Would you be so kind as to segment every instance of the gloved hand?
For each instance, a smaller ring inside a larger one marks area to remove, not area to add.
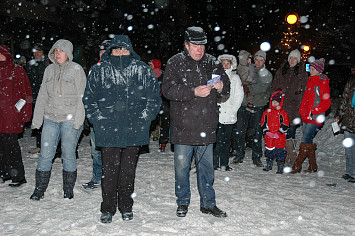
[[[276,133],[266,132],[266,135],[270,137],[271,138],[275,138],[275,139],[279,138],[279,135]]]

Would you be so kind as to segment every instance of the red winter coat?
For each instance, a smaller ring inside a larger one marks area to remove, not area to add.
[[[266,148],[270,149],[275,148],[285,148],[286,140],[286,133],[289,126],[289,119],[288,115],[286,111],[282,109],[284,99],[284,95],[281,99],[280,105],[276,107],[272,106],[272,99],[277,93],[281,93],[283,95],[283,94],[280,90],[273,93],[270,99],[270,108],[264,111],[261,121],[262,130],[265,136],[265,144]],[[272,134],[276,134],[280,137],[276,138],[272,138],[265,134],[270,131]]]
[[[314,76],[309,77],[299,110],[300,115],[303,123],[311,123],[320,126],[324,123],[324,119],[317,119],[318,116],[322,115],[324,116],[326,111],[328,110],[331,104],[329,84],[329,80],[327,76],[323,74],[319,74]]]
[[[4,45],[0,45],[0,53],[6,57],[6,61],[0,61],[0,133],[20,133],[23,131],[25,122],[30,121],[32,114],[32,101],[33,103],[31,86],[29,80],[25,71],[21,66],[14,64],[12,56],[8,47]],[[20,112],[15,108],[15,104],[20,100],[18,99],[24,99],[26,103]]]

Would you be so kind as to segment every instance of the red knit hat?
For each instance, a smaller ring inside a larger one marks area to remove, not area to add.
[[[279,92],[277,93],[273,96],[271,101],[278,101],[276,102],[281,103],[282,98],[282,94],[283,93]]]
[[[320,59],[314,61],[309,65],[315,68],[319,73],[322,73],[324,69],[325,58],[324,60],[324,58],[320,58]]]
[[[148,64],[152,63],[153,64],[155,68],[161,68],[161,61],[157,59],[153,59],[149,61]]]

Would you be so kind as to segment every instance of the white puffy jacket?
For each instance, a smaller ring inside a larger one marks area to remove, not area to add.
[[[235,124],[237,121],[237,112],[240,107],[243,100],[244,94],[242,84],[240,78],[240,77],[232,70],[237,67],[237,62],[235,56],[226,54],[219,56],[218,59],[221,60],[227,59],[231,61],[232,65],[230,69],[226,69],[225,71],[228,76],[230,80],[230,95],[227,101],[219,103],[217,104],[220,106],[219,111],[220,111],[219,118],[219,123],[224,124]]]

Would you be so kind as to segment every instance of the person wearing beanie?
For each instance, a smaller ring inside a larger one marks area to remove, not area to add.
[[[260,124],[261,118],[264,111],[264,107],[269,101],[271,91],[272,74],[265,68],[266,52],[259,49],[254,55],[254,70],[252,83],[246,86],[244,84],[244,93],[249,95],[244,97],[242,104],[237,114],[237,122],[233,129],[234,139],[233,155],[235,155],[233,162],[234,164],[242,163],[245,156],[245,148],[247,129],[248,126],[253,127],[251,130],[253,139],[252,146],[252,160],[254,165],[258,167],[263,167],[261,160],[262,154],[262,132]]]
[[[18,187],[27,182],[25,176],[25,170],[22,158],[21,149],[18,140],[18,135],[24,131],[25,122],[30,121],[32,114],[32,92],[30,83],[24,68],[15,64],[9,48],[5,45],[0,45],[0,86],[1,90],[0,95],[0,175],[0,183],[10,180],[12,180],[9,186],[14,187]],[[3,197],[5,197],[6,193],[3,193]]]
[[[301,103],[305,87],[307,82],[308,76],[307,72],[305,70],[305,64],[303,60],[301,60],[301,52],[297,49],[293,49],[289,54],[287,60],[283,62],[276,72],[274,78],[272,82],[271,91],[274,92],[280,90],[285,94],[284,99],[283,105],[283,109],[288,113],[290,121],[289,129],[286,135],[286,144],[287,156],[285,162],[286,166],[292,166],[297,158],[296,146],[297,147],[296,135],[296,131],[299,126],[300,128],[299,110],[298,110]]]
[[[93,170],[92,174],[93,173],[92,177],[90,181],[83,184],[82,185],[83,188],[88,189],[94,189],[99,188],[101,187],[102,169],[102,165],[101,150],[100,148],[96,146],[95,133],[93,126],[90,122],[86,122],[90,128],[90,138],[91,150],[91,154],[93,161],[93,166],[92,164]],[[112,40],[104,40],[99,46],[99,61],[94,65],[90,68],[89,75],[93,68],[93,67],[100,63],[101,63],[101,58],[103,54],[109,46],[111,41]]]
[[[292,173],[297,173],[301,171],[303,162],[308,156],[309,162],[309,168],[304,172],[316,172],[318,168],[316,161],[315,151],[317,146],[313,141],[313,139],[317,131],[323,124],[325,120],[325,113],[329,108],[331,104],[329,81],[328,77],[321,73],[324,69],[325,58],[322,58],[311,63],[310,68],[310,76],[306,85],[299,111],[303,124],[301,144],[299,145],[300,150],[296,160],[292,168]]]
[[[98,63],[102,62],[101,61],[101,57],[108,47],[109,47],[111,40],[104,40],[99,46],[99,59]]]
[[[201,27],[188,27],[185,32],[184,50],[170,58],[167,63],[164,75],[163,84],[163,94],[170,102],[171,134],[170,132],[171,142],[174,146],[175,186],[175,193],[177,197],[177,206],[176,215],[179,217],[185,217],[188,211],[191,196],[190,189],[190,169],[192,158],[195,160],[198,185],[200,196],[200,212],[207,214],[211,214],[216,217],[227,217],[227,214],[216,206],[215,192],[213,187],[214,179],[213,154],[213,146],[216,141],[216,131],[218,127],[218,110],[217,99],[223,99],[229,94],[230,88],[230,81],[221,64],[215,57],[209,54],[205,53],[205,44],[207,44],[207,37],[204,31]]]
[[[213,154],[213,162],[215,170],[227,171],[231,171],[232,169],[229,165],[229,152],[231,141],[233,127],[237,120],[237,112],[243,100],[244,94],[243,90],[242,83],[238,75],[233,71],[237,66],[237,61],[235,56],[227,54],[219,55],[217,60],[221,61],[226,73],[229,78],[231,83],[230,88],[230,97],[226,100],[222,100],[218,102],[219,108],[219,121],[217,133],[217,139]]]
[[[54,43],[48,54],[49,59],[53,62],[45,70],[41,87],[37,99],[34,111],[31,128],[36,129],[42,128],[42,139],[47,142],[41,142],[41,148],[35,175],[36,180],[35,185],[35,189],[30,199],[38,201],[43,198],[51,176],[52,162],[60,139],[61,145],[63,165],[63,184],[64,198],[72,199],[74,196],[74,188],[77,177],[76,154],[76,149],[79,138],[83,129],[83,125],[85,117],[84,105],[82,99],[86,84],[86,76],[82,67],[73,61],[73,45],[69,40],[61,39]]]
[[[286,111],[282,109],[283,104],[284,96],[281,90],[274,92],[270,99],[270,108],[265,110],[262,116],[261,123],[262,131],[265,138],[265,154],[267,166],[262,170],[267,171],[272,170],[273,165],[273,161],[276,159],[278,169],[276,173],[281,174],[283,173],[284,165],[286,157],[286,151],[285,147],[286,141],[286,133],[288,130],[289,124],[289,120],[288,115]]]
[[[31,84],[33,96],[33,104],[35,104],[37,99],[38,94],[41,86],[44,73],[44,72],[46,68],[49,64],[49,62],[48,58],[44,55],[43,46],[41,43],[37,43],[32,47],[33,58],[27,63],[26,67],[26,71]],[[31,154],[40,153],[41,141],[41,129],[34,129],[33,131],[32,129],[32,134],[36,139],[36,147],[28,152]],[[32,108],[34,109],[34,105]]]

